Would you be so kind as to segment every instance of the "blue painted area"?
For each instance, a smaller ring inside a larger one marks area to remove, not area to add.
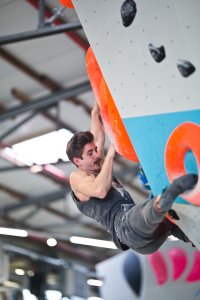
[[[150,185],[154,195],[160,194],[165,187],[169,185],[169,181],[167,177],[164,162],[164,153],[166,144],[169,137],[173,130],[179,125],[185,122],[189,121],[200,125],[200,110],[196,110],[194,111],[190,111],[146,116],[142,117],[124,118],[123,121],[130,138],[140,161],[142,167],[145,173]],[[197,167],[195,159],[192,153],[188,153],[185,159],[185,167],[187,172],[192,172],[197,173]],[[177,202],[188,203],[180,197]]]
[[[193,151],[190,151],[186,154],[184,162],[185,166],[186,172],[189,173],[193,171],[197,174],[198,172],[198,168],[196,159],[192,152]]]
[[[194,294],[194,298],[198,297],[199,295],[200,297],[200,289]]]

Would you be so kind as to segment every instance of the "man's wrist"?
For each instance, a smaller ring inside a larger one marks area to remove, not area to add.
[[[91,115],[99,115],[100,113],[98,108],[93,108],[91,112]]]
[[[97,104],[96,103],[93,107],[91,112],[94,112],[99,114],[99,108]]]
[[[154,199],[154,205],[155,209],[159,212],[162,212],[162,210],[160,206],[160,200],[161,196],[160,195],[158,196]]]

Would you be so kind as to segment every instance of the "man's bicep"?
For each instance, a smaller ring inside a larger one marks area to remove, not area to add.
[[[94,180],[93,178],[88,176],[89,177],[85,178],[79,182],[77,187],[78,191],[78,192],[90,197],[93,196],[94,192],[93,187]]]
[[[95,193],[94,188],[94,178],[91,176],[81,177],[83,176],[73,176],[73,178],[71,180],[71,186],[74,192],[76,193],[80,193],[84,195],[89,197],[94,196]]]

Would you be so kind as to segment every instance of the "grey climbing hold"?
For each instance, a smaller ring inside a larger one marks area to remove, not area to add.
[[[153,46],[150,42],[149,46],[149,50],[151,54],[155,61],[159,63],[160,62],[164,60],[166,56],[165,51],[165,50],[164,46],[157,47]]]
[[[137,9],[136,4],[134,0],[125,0],[121,7],[121,16],[123,25],[126,27],[130,26],[134,19],[136,15],[137,11]]]
[[[169,216],[173,219],[176,220],[180,220],[180,219],[175,210],[171,209],[168,211]]]
[[[180,73],[183,77],[187,77],[191,75],[191,74],[195,72],[196,69],[193,64],[188,61],[184,60],[178,60],[177,62],[177,66]]]

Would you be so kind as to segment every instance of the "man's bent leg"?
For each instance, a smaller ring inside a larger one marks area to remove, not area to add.
[[[116,218],[115,227],[117,234],[121,241],[134,250],[144,254],[151,253],[157,250],[171,233],[173,227],[173,223],[166,219],[165,216],[166,211],[171,208],[172,205],[177,196],[194,187],[198,180],[198,176],[194,174],[188,174],[177,179],[169,186],[161,196],[154,199],[150,201],[146,201],[145,203],[136,205],[131,208],[130,207]]]
[[[196,184],[198,180],[198,176],[195,174],[186,174],[174,180],[167,188],[162,194],[159,200],[159,202],[158,204],[161,211],[166,212],[170,209],[174,201],[178,195],[182,194],[187,191],[193,188]]]
[[[171,229],[173,225],[170,221],[165,218],[165,214],[155,210],[154,201],[146,201],[145,203],[134,206],[126,212],[124,211],[118,221],[115,227],[119,237],[121,241],[134,250],[140,253],[144,254],[148,254],[156,251],[163,243],[171,233]]]

